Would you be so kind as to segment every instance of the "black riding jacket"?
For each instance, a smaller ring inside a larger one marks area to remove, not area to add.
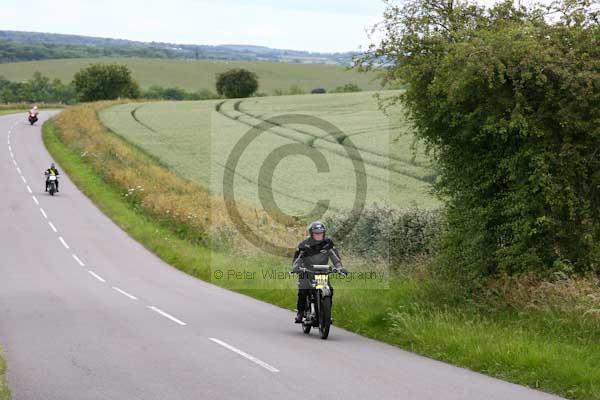
[[[45,171],[45,175],[53,175],[57,176],[59,175],[59,171],[55,168],[50,168]]]
[[[46,178],[46,182],[50,181],[49,180],[49,176],[52,175],[58,176],[59,175],[59,171],[55,168],[50,168],[45,171]]]
[[[312,238],[308,238],[300,243],[297,248],[293,257],[292,267],[294,272],[299,272],[300,267],[311,269],[312,265],[322,265],[329,264],[330,259],[335,268],[341,269],[343,267],[339,253],[335,247],[334,243],[331,239],[327,238],[321,241],[316,241]],[[299,273],[299,287],[302,289],[311,289],[310,278],[307,274]]]

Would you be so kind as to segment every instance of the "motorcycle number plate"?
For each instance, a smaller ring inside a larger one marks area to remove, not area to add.
[[[317,289],[321,289],[328,285],[328,275],[317,275],[316,274],[315,279],[317,283]]]

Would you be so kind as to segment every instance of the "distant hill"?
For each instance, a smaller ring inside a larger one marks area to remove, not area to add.
[[[342,65],[346,66],[351,64],[352,58],[356,53],[349,52],[343,53],[321,53],[295,50],[275,49],[261,46],[232,44],[212,46],[208,45],[189,45],[159,42],[143,42],[120,39],[103,38],[75,35],[14,31],[0,31],[0,63],[72,58],[121,57],[161,58],[170,59],[203,59],[249,61],[294,62],[301,63]]]

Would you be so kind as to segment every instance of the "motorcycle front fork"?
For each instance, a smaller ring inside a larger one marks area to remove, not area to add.
[[[316,316],[316,310],[315,303],[312,298],[308,297],[306,299],[308,307],[305,308],[305,318],[312,321]]]

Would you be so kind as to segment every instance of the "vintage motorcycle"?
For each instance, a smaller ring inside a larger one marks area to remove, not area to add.
[[[313,327],[318,327],[322,340],[328,338],[332,321],[332,292],[329,280],[329,275],[333,273],[346,274],[328,265],[312,265],[312,269],[300,267],[297,273],[302,274],[309,278],[311,287],[306,298],[306,305],[302,325],[303,332],[308,335]]]

